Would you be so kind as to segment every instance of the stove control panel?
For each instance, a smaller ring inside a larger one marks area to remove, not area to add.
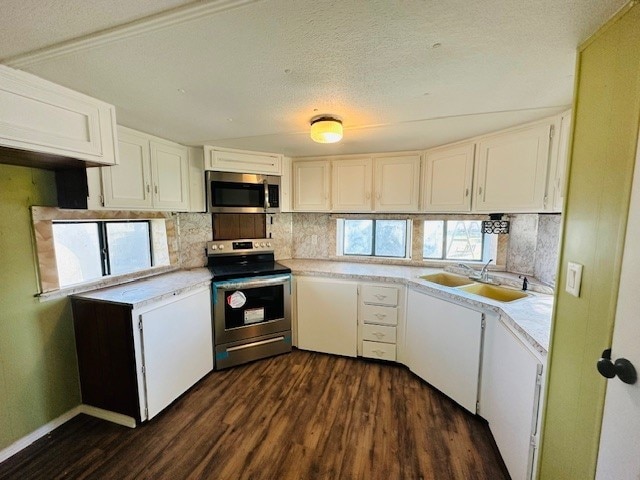
[[[246,240],[227,240],[225,241],[219,240],[208,242],[206,248],[208,256],[215,255],[241,253],[257,253],[264,252],[266,253],[273,252],[272,239],[248,239]]]

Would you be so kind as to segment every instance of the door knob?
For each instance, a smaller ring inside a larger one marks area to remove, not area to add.
[[[616,376],[623,382],[629,384],[634,384],[637,380],[637,373],[631,362],[624,358],[620,358],[612,362],[611,359],[611,349],[607,349],[603,351],[602,356],[597,363],[597,368],[599,373],[606,378],[612,378]]]

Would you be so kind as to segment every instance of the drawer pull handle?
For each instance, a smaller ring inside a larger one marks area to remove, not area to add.
[[[374,352],[377,356],[381,357],[385,355],[384,354],[385,352],[381,350],[373,350],[373,354]]]
[[[377,294],[373,296],[379,300],[382,300],[386,298],[388,296],[386,295]]]
[[[377,314],[373,314],[379,319],[382,319],[386,317],[387,316],[386,314],[376,313]]]
[[[380,339],[384,337],[385,335],[384,333],[380,332],[373,332],[372,335],[373,335],[377,338]]]

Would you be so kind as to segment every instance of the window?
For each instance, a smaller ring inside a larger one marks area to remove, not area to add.
[[[482,220],[429,220],[424,222],[423,259],[430,259],[466,261],[480,261],[491,256],[490,250],[495,250],[495,241],[485,240],[485,236],[482,232]]]
[[[375,256],[382,257],[409,258],[410,254],[410,220],[381,220],[365,219],[361,220],[349,219],[339,219],[338,224],[338,255],[345,255]]]
[[[109,275],[119,275],[152,267],[150,221],[114,222],[97,221],[95,222],[56,222],[52,224],[59,283],[61,287],[93,280]]]

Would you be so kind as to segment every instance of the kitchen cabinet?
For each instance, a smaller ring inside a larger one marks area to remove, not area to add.
[[[399,156],[378,157],[374,158],[375,166],[374,178],[375,184],[374,210],[378,212],[417,212],[419,208],[420,164],[420,155],[401,155]]]
[[[186,147],[133,130],[118,126],[120,165],[101,169],[103,201],[106,208],[130,209],[147,209],[177,211],[189,211],[189,153]]]
[[[405,363],[411,371],[471,412],[476,413],[483,321],[483,314],[409,288],[406,320]]]
[[[282,172],[280,188],[280,210],[282,213],[291,212],[293,207],[292,204],[292,159],[289,157],[282,157]]]
[[[104,418],[128,418],[138,423],[151,419],[205,375],[213,369],[213,354],[211,308],[211,291],[207,284],[170,298],[147,304],[139,308],[134,308],[130,305],[73,297],[72,303],[82,398],[83,403],[103,413]]]
[[[211,170],[227,172],[275,175],[279,176],[282,175],[282,155],[274,153],[258,152],[225,148],[205,145],[204,149],[206,170]]]
[[[398,340],[404,338],[404,318],[402,309],[404,294],[404,287],[372,284],[360,284],[359,324],[358,354],[364,357],[392,361],[400,360],[397,346]]]
[[[297,344],[300,349],[353,357],[357,357],[358,317],[358,283],[349,281],[325,278],[296,276]]]
[[[467,142],[460,144],[434,149],[426,152],[424,163],[424,177],[422,183],[422,210],[428,212],[448,213],[455,212],[470,212],[475,148],[475,142]]]
[[[474,201],[473,210],[477,212],[495,213],[500,212],[519,213],[544,211],[544,206],[550,149],[551,122],[546,122],[483,137],[478,140],[475,170]]]
[[[329,160],[298,161],[293,160],[293,177],[294,211],[311,212],[315,211],[322,212],[326,212],[330,210],[330,164]]]
[[[62,157],[82,160],[87,166],[114,165],[118,163],[115,108],[108,104],[24,72],[0,64],[0,146],[7,147],[20,151],[35,152],[49,156],[39,158],[37,166],[46,167],[53,167],[66,164]]]
[[[363,158],[354,158],[334,160],[331,161],[332,200],[331,211],[342,212],[370,212],[372,209],[372,192],[373,184],[372,180],[373,166],[373,160],[370,156]]]
[[[569,145],[571,129],[571,109],[558,116],[557,120],[554,126],[552,153],[549,172],[549,183],[547,189],[547,211],[554,212],[562,212],[564,197],[566,173],[567,169],[569,152]]]
[[[543,363],[499,318],[487,318],[484,341],[479,414],[488,421],[490,429],[510,475],[515,480],[531,479],[536,451],[539,408],[542,379]]]

